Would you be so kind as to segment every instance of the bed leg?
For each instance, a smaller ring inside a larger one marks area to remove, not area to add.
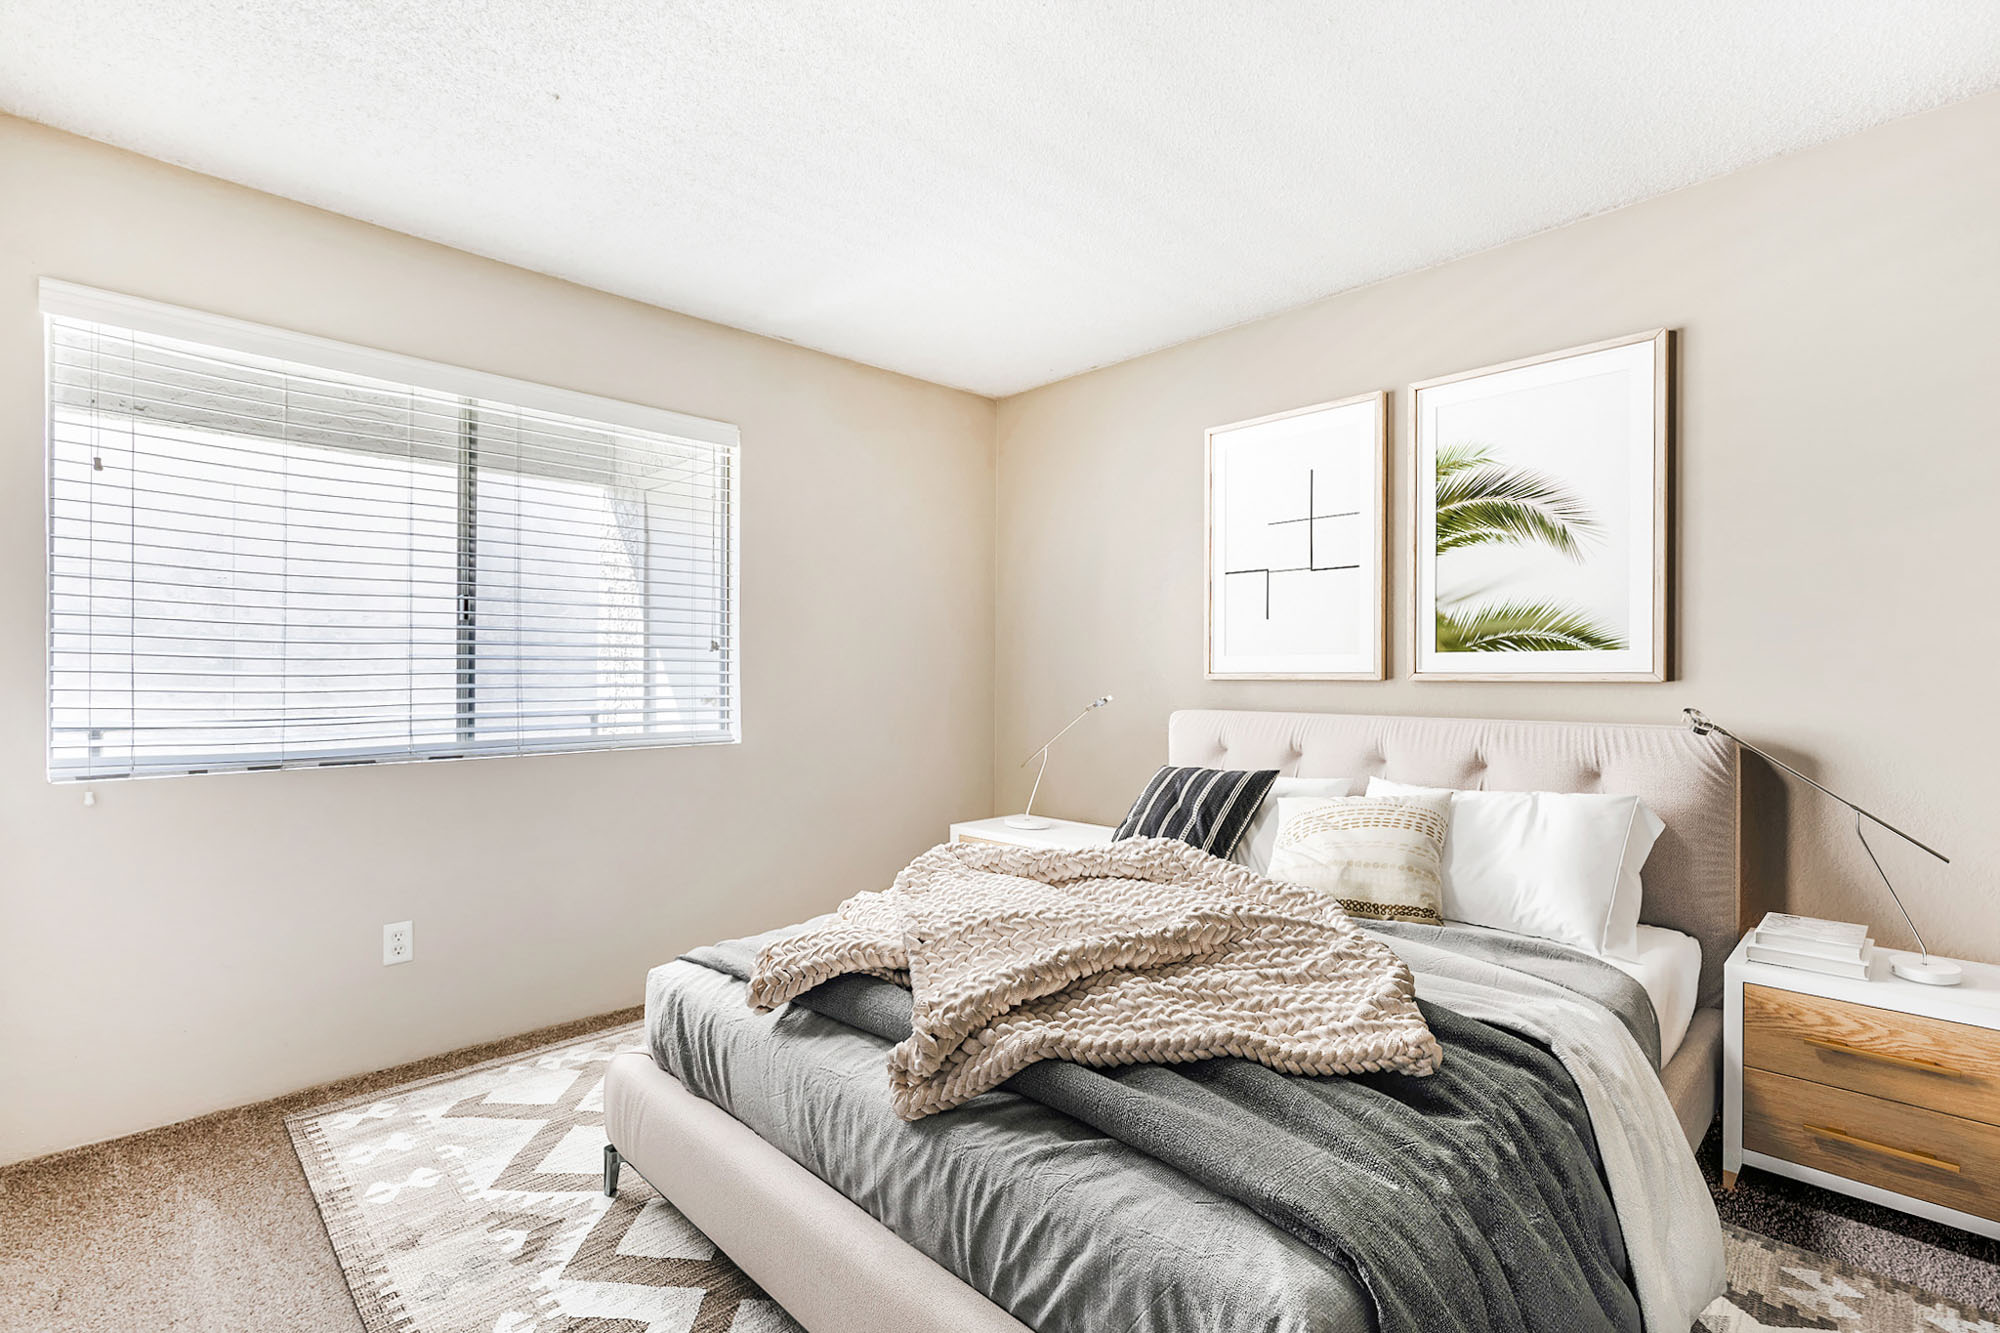
[[[617,1193],[622,1156],[615,1146],[607,1143],[604,1150],[603,1165],[603,1193],[607,1196],[615,1197]]]
[[[1739,1174],[1738,1172],[1725,1170],[1722,1174],[1722,1180],[1723,1188],[1727,1191],[1732,1191],[1736,1188]]]

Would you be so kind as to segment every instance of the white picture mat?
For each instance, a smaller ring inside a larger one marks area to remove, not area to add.
[[[1413,388],[1412,409],[1415,455],[1414,663],[1416,675],[1604,676],[1657,679],[1664,656],[1660,642],[1663,581],[1655,567],[1664,505],[1657,491],[1665,442],[1659,427],[1663,333]],[[1582,565],[1546,548],[1489,546],[1436,554],[1435,463],[1441,444],[1470,443],[1492,446],[1508,464],[1550,474],[1587,499],[1604,528]],[[1496,601],[1507,596],[1508,580],[1531,572],[1536,595],[1564,599],[1621,631],[1629,645],[1621,650],[1450,653],[1436,651],[1434,625],[1441,584],[1456,557],[1475,554]]]
[[[1386,396],[1379,393],[1213,429],[1209,433],[1207,653],[1210,677],[1247,676],[1382,678]],[[1342,515],[1307,520],[1309,498],[1315,515]]]

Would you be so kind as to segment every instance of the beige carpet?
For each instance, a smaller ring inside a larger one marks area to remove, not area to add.
[[[292,1112],[636,1020],[636,1009],[553,1028],[35,1161],[0,1168],[0,1329],[8,1333],[262,1333],[363,1333],[364,1329],[282,1121]]]

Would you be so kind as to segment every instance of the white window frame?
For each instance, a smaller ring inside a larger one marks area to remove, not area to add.
[[[584,743],[517,752],[475,750],[464,754],[394,756],[254,767],[224,764],[187,773],[133,774],[147,778],[322,767],[345,768],[376,764],[521,757],[618,749],[685,748],[742,742],[741,494],[740,431],[734,424],[264,325],[46,277],[39,282],[39,307],[44,319],[55,317],[85,321],[419,388],[661,434],[722,449],[728,455],[728,512],[727,611],[732,640],[727,669],[730,704],[727,737],[690,740],[647,738],[611,744]],[[53,477],[46,473],[56,416],[47,371],[49,348],[44,345],[44,504],[53,496]],[[53,618],[53,548],[45,572],[45,639]],[[95,783],[114,778],[48,772],[50,783]],[[54,702],[45,641],[45,719],[53,722]]]

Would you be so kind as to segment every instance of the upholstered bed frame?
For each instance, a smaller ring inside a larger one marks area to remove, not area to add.
[[[1691,934],[1701,943],[1703,964],[1696,1015],[1662,1080],[1691,1144],[1698,1142],[1715,1114],[1720,1058],[1722,965],[1739,936],[1742,895],[1738,751],[1731,742],[1678,727],[1200,710],[1171,715],[1166,762],[1232,768],[1276,768],[1290,776],[1381,777],[1422,785],[1503,790],[1603,791],[1640,796],[1667,824],[1646,865],[1643,921]],[[633,1166],[812,1333],[926,1333],[941,1329],[1022,1333],[1023,1325],[717,1107],[691,1094],[642,1051],[616,1056],[605,1084],[608,1191],[615,1188],[620,1159]]]

